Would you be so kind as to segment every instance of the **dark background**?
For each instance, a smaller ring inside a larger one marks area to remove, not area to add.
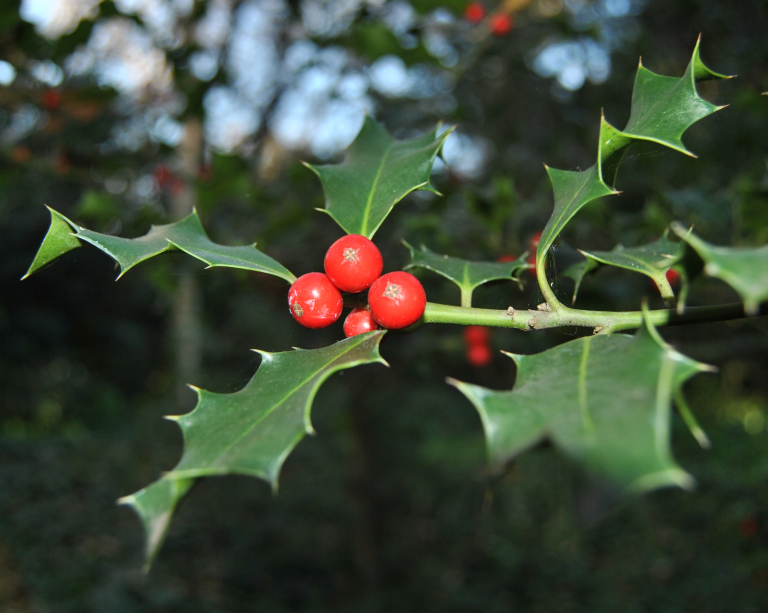
[[[412,335],[386,338],[381,352],[392,368],[370,365],[337,374],[320,389],[312,413],[317,436],[303,440],[285,464],[277,497],[259,480],[240,477],[203,479],[181,504],[165,544],[149,576],[141,572],[143,536],[138,519],[114,500],[142,488],[179,460],[181,433],[161,416],[191,409],[195,398],[178,391],[184,339],[173,333],[180,286],[194,280],[193,340],[201,357],[190,382],[219,393],[240,390],[259,365],[252,347],[273,351],[322,346],[341,338],[341,322],[323,331],[301,330],[285,309],[286,285],[276,278],[223,269],[208,270],[182,256],[168,255],[143,264],[116,283],[114,262],[87,246],[20,283],[48,226],[44,202],[87,227],[132,238],[174,218],[174,198],[191,192],[212,239],[231,245],[253,241],[297,275],[319,269],[326,247],[341,234],[330,218],[312,210],[324,202],[318,181],[297,162],[311,153],[285,150],[269,177],[260,165],[268,129],[254,134],[255,150],[230,155],[207,150],[199,173],[169,186],[157,166],[175,168],[177,151],[163,144],[100,155],[98,147],[119,119],[120,92],[71,78],[54,89],[64,96],[46,124],[0,146],[0,611],[423,611],[756,612],[768,610],[767,323],[762,319],[664,329],[663,336],[688,356],[720,367],[718,373],[698,375],[685,392],[714,446],[704,452],[674,416],[674,454],[698,482],[695,492],[666,490],[625,498],[545,445],[527,453],[500,475],[486,473],[481,422],[468,402],[443,380],[448,376],[502,390],[513,385],[513,362],[499,353],[484,369],[468,365],[460,327],[427,325]],[[530,69],[530,53],[548,40],[604,36],[597,26],[579,27],[565,10],[545,18],[521,11],[511,34],[465,47],[455,72],[454,109],[405,98],[378,96],[376,117],[398,136],[418,133],[442,119],[493,145],[481,173],[469,179],[449,170],[434,177],[443,198],[409,195],[375,236],[390,271],[408,262],[401,240],[475,260],[522,252],[530,235],[544,226],[552,208],[543,162],[558,168],[585,168],[594,162],[600,108],[617,127],[627,120],[637,57],[654,72],[681,76],[700,32],[703,59],[713,69],[739,78],[700,87],[705,98],[731,107],[693,126],[684,139],[698,160],[649,146],[632,148],[618,177],[622,196],[591,204],[567,227],[559,248],[607,249],[649,241],[674,219],[693,224],[704,238],[719,244],[761,245],[768,235],[768,97],[768,7],[764,1],[647,1],[623,27],[636,33],[611,50],[612,69],[607,81],[567,92]],[[19,18],[17,6],[0,8],[0,55],[20,70],[15,83],[0,89],[4,121],[26,103],[45,109],[47,88],[23,75],[28,58],[62,60],[88,38],[92,22],[84,21],[74,33],[50,42]],[[647,278],[603,269],[585,282],[577,305],[637,309],[645,295],[658,307]],[[362,8],[347,32],[317,44],[342,44],[365,65],[387,52],[438,66],[436,59],[381,42],[374,14]],[[109,195],[98,178],[126,168],[155,177],[160,193],[152,206],[136,207],[119,195]],[[571,339],[575,331],[542,332],[493,331],[493,348],[528,354]],[[530,276],[522,293],[511,284],[484,287],[476,293],[478,306],[527,308],[540,301]],[[169,54],[188,104],[179,121],[200,115],[204,85],[184,72],[185,49]],[[694,282],[690,304],[713,304],[737,299],[726,285],[702,278]],[[458,303],[458,291],[445,280],[420,274],[431,302]],[[456,16],[456,39],[466,36],[460,2],[446,4]],[[288,33],[303,8],[294,2],[283,26]],[[117,15],[117,7],[104,2],[99,19]],[[440,4],[415,2],[422,15]],[[572,286],[562,279],[556,289],[566,295]],[[191,22],[206,9],[198,2]]]

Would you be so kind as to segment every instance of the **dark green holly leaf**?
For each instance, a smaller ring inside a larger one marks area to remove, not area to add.
[[[571,341],[535,355],[513,356],[518,366],[515,388],[510,391],[498,391],[450,380],[478,409],[483,423],[490,459],[495,466],[501,466],[545,437],[565,453],[593,470],[629,489],[642,490],[675,485],[688,488],[694,481],[673,459],[670,448],[670,409],[672,398],[692,375],[710,368],[681,355],[663,341],[656,330],[647,324],[632,337],[625,335],[598,335]]]
[[[238,268],[269,274],[282,278],[292,284],[296,277],[279,263],[256,249],[254,245],[238,246],[219,245],[209,240],[195,211],[183,220],[167,225],[153,226],[147,234],[134,240],[102,234],[79,227],[59,213],[51,210],[51,227],[26,277],[45,263],[80,245],[78,239],[88,242],[114,258],[121,265],[120,277],[136,264],[164,252],[175,249],[181,250],[213,267],[220,266]],[[74,232],[74,236],[66,231],[67,224]],[[63,236],[70,236],[68,242]],[[38,261],[43,262],[37,266]]]
[[[515,273],[528,267],[523,256],[511,262],[475,262],[436,253],[422,245],[419,251],[406,242],[402,241],[411,253],[411,262],[404,268],[425,268],[433,271],[449,279],[458,285],[461,291],[462,301],[462,306],[471,306],[471,298],[473,290],[477,287],[490,281],[499,280],[516,280]]]
[[[598,267],[597,261],[589,258],[584,258],[584,259],[571,265],[562,272],[562,275],[572,279],[575,283],[571,304],[574,304],[577,297],[580,286],[583,280],[588,273]]]
[[[241,391],[229,394],[220,394],[197,389],[198,402],[192,413],[170,417],[180,425],[184,436],[184,452],[178,465],[157,482],[135,494],[122,500],[135,508],[141,517],[147,534],[147,563],[151,562],[161,544],[177,502],[185,492],[191,479],[214,475],[241,474],[265,479],[276,492],[280,469],[290,453],[306,434],[313,434],[310,416],[312,402],[321,384],[334,372],[363,364],[378,362],[387,365],[379,353],[379,344],[385,332],[378,331],[352,337],[325,348],[274,353],[261,352],[263,359],[258,371]]]
[[[639,247],[625,248],[620,245],[611,251],[592,251],[588,252],[580,250],[582,254],[598,263],[617,267],[641,273],[651,278],[656,284],[664,300],[670,300],[674,298],[674,293],[666,276],[668,270],[682,259],[684,252],[684,244],[680,242],[674,242],[668,239],[668,231],[663,236],[654,242]]]
[[[541,271],[547,252],[564,227],[581,208],[594,199],[618,193],[614,188],[618,167],[628,147],[636,140],[652,141],[690,155],[680,139],[688,127],[719,109],[699,96],[696,89],[696,81],[728,77],[712,72],[702,62],[699,56],[699,41],[697,41],[692,58],[683,77],[679,79],[655,74],[640,65],[636,77],[632,99],[630,120],[624,130],[618,130],[601,117],[597,164],[584,171],[566,171],[547,168],[554,191],[554,211],[542,234],[537,253],[537,261]]]
[[[367,116],[363,127],[347,151],[344,163],[336,165],[307,166],[317,174],[321,181],[325,195],[326,203],[324,210],[349,234],[358,234],[371,238],[395,205],[410,192],[420,189],[434,191],[429,182],[433,163],[444,142],[451,133],[451,128],[437,137],[437,129],[413,140],[399,141],[392,138],[381,125]]]
[[[694,249],[704,262],[704,272],[710,276],[723,280],[736,290],[744,302],[745,311],[750,314],[758,313],[760,303],[768,299],[768,245],[755,248],[722,247],[709,244],[678,223],[673,223],[672,230]]]
[[[51,223],[48,231],[29,269],[22,279],[25,279],[38,270],[65,253],[81,246],[80,241],[72,233],[78,228],[65,217],[49,207],[45,207],[50,211],[51,217]]]
[[[118,502],[132,507],[140,517],[145,531],[145,571],[148,571],[167,534],[174,513],[178,503],[194,483],[194,479],[172,479],[162,478],[156,482],[134,494],[121,498]]]

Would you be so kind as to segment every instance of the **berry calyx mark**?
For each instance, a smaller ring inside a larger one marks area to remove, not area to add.
[[[368,294],[369,307],[373,317],[378,324],[386,329],[399,329],[406,328],[417,322],[422,316],[426,307],[426,295],[420,282],[412,274],[402,271],[397,271],[381,276],[372,284]]]
[[[397,302],[398,302],[403,290],[402,286],[392,283],[387,283],[386,289],[383,294],[384,297],[389,298]]]
[[[354,262],[358,261],[358,255],[359,249],[355,249],[351,247],[349,247],[343,250],[343,259],[347,262]]]
[[[296,317],[302,317],[303,315],[303,310],[302,306],[298,303],[294,303],[292,306],[293,311]]]

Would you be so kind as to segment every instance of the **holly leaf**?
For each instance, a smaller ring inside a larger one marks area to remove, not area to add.
[[[528,267],[523,256],[511,262],[475,262],[433,252],[423,245],[419,250],[415,249],[403,240],[404,245],[410,250],[411,260],[404,268],[426,268],[441,275],[457,284],[461,290],[462,300],[462,306],[471,306],[471,296],[474,289],[479,286],[490,281],[499,280],[516,280],[515,273]]]
[[[575,283],[571,304],[575,303],[581,283],[587,274],[598,267],[598,262],[593,259],[585,257],[584,259],[573,264],[564,270],[561,274],[566,277],[571,278]]]
[[[472,402],[479,412],[485,432],[489,457],[492,463],[499,467],[543,439],[548,439],[567,455],[583,463],[592,470],[631,490],[644,490],[666,486],[692,487],[694,481],[673,459],[670,448],[670,407],[673,396],[682,398],[681,388],[684,382],[695,374],[711,368],[681,355],[662,340],[657,331],[647,322],[633,337],[618,334],[591,336],[568,342],[538,354],[525,356],[511,355],[518,367],[514,390],[498,391],[449,379]]]
[[[195,388],[199,399],[194,410],[188,414],[168,417],[181,426],[184,438],[184,452],[178,465],[158,481],[137,493],[120,500],[136,509],[145,527],[147,541],[146,560],[149,565],[162,543],[176,505],[194,479],[214,475],[239,474],[262,478],[276,491],[281,467],[290,453],[306,434],[314,434],[310,418],[312,402],[320,386],[333,373],[359,365],[377,362],[387,365],[379,353],[379,344],[385,332],[377,331],[352,337],[320,349],[291,351],[276,353],[261,352],[262,362],[257,372],[242,390],[229,394],[219,394]]]
[[[256,249],[255,245],[237,246],[226,246],[213,243],[206,235],[196,211],[180,221],[168,225],[152,226],[147,234],[139,238],[129,239],[97,233],[78,226],[56,211],[49,209],[51,213],[51,226],[25,278],[47,263],[79,245],[81,240],[91,244],[109,255],[119,263],[121,271],[118,279],[138,263],[169,250],[180,250],[206,263],[210,267],[231,267],[265,273],[282,278],[290,283],[296,280],[295,276],[278,262]]]
[[[46,206],[51,216],[51,222],[47,233],[30,267],[21,280],[25,279],[35,272],[65,253],[81,246],[81,243],[72,233],[78,229],[66,217]]]
[[[744,302],[745,311],[749,314],[757,314],[760,303],[768,299],[768,245],[755,248],[716,246],[706,242],[678,223],[672,223],[672,230],[694,249],[704,262],[704,270],[707,275],[723,280],[736,290]]]
[[[598,198],[619,193],[614,188],[618,167],[628,147],[637,140],[652,141],[692,156],[683,144],[681,138],[686,129],[699,120],[724,107],[718,107],[698,96],[696,82],[712,79],[730,78],[712,71],[704,65],[699,56],[700,37],[686,71],[682,78],[657,75],[639,64],[633,91],[630,119],[623,131],[612,126],[601,116],[597,164],[583,171],[569,171],[547,168],[554,192],[554,211],[542,234],[537,251],[537,268],[543,265],[548,251],[559,234],[574,215],[589,202]]]
[[[174,479],[162,478],[149,486],[132,495],[119,499],[117,503],[131,506],[139,516],[146,534],[145,545],[145,573],[149,570],[167,534],[174,513],[178,503],[194,483],[194,479]]]
[[[651,278],[659,289],[661,295],[666,301],[674,299],[674,293],[666,276],[670,268],[680,262],[684,254],[684,243],[671,241],[668,237],[668,231],[662,237],[651,243],[637,247],[625,248],[620,245],[611,251],[580,251],[585,257],[598,263],[617,267],[643,274]]]
[[[366,116],[363,128],[348,149],[343,164],[315,166],[304,164],[317,174],[322,184],[326,201],[324,212],[328,214],[349,234],[359,234],[371,239],[381,224],[396,204],[412,191],[421,189],[435,191],[429,182],[433,163],[453,127],[437,136],[437,128],[416,139],[402,141],[393,139],[380,124]]]

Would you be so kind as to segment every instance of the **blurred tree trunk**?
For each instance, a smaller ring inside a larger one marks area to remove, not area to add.
[[[172,306],[172,343],[175,366],[176,403],[180,412],[188,411],[193,399],[193,393],[186,384],[198,382],[202,358],[201,293],[197,279],[189,266],[183,264]],[[195,192],[192,186],[201,159],[202,143],[202,130],[199,120],[192,118],[185,121],[185,136],[177,151],[179,164],[178,171],[182,186],[171,197],[171,215],[173,222],[183,218],[192,212],[196,204]]]

